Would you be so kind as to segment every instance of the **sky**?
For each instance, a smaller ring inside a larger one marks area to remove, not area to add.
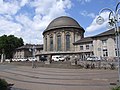
[[[115,7],[116,5],[120,0],[0,0],[0,36],[5,35],[15,35],[16,37],[23,38],[23,39],[25,43],[38,44],[43,44],[43,36],[42,34],[43,32],[47,27],[52,20],[58,17],[63,16],[67,16],[71,17],[77,21],[80,25],[80,26],[84,28],[85,32],[85,37],[96,35],[109,29],[107,24],[109,11],[105,11],[100,14],[104,19],[105,22],[101,25],[99,25],[96,23],[96,19],[98,16],[101,9],[105,8],[109,8],[113,10],[115,10]]]

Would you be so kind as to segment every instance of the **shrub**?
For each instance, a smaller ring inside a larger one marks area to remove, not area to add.
[[[115,86],[117,87],[112,88],[112,90],[120,90],[120,86]]]
[[[0,79],[0,90],[7,90],[8,88],[8,84],[4,79]]]

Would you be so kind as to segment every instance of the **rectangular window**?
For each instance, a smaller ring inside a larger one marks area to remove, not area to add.
[[[61,35],[57,36],[57,50],[60,51],[61,51],[61,36],[59,36]]]
[[[86,45],[86,50],[89,50],[89,45]]]
[[[114,38],[114,42],[116,45],[116,38]]]
[[[117,53],[117,49],[115,49],[115,53],[117,57],[118,56]]]
[[[66,51],[69,51],[70,49],[70,35],[66,35]]]
[[[47,36],[45,39],[45,51],[47,51]]]
[[[119,56],[120,56],[120,50],[119,49],[117,50],[117,48],[115,49],[115,54],[116,54],[116,56],[118,56],[118,53],[119,53]],[[119,52],[118,52],[119,51]]]
[[[107,40],[102,40],[102,45],[107,45]]]
[[[83,46],[80,46],[80,50],[83,50]]]
[[[103,56],[108,56],[108,52],[107,49],[103,49]]]
[[[53,51],[53,37],[50,37],[50,51]]]

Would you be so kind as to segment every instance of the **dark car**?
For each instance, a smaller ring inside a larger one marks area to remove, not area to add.
[[[47,61],[47,56],[45,55],[41,55],[40,57],[40,61]]]

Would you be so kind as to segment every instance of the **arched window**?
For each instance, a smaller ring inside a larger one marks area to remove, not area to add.
[[[50,51],[53,51],[53,36],[50,36]]]
[[[45,37],[45,51],[47,51],[47,37]]]
[[[70,34],[68,32],[66,35],[66,51],[69,51],[70,49]]]
[[[57,51],[61,51],[61,35],[59,33],[57,36]]]

